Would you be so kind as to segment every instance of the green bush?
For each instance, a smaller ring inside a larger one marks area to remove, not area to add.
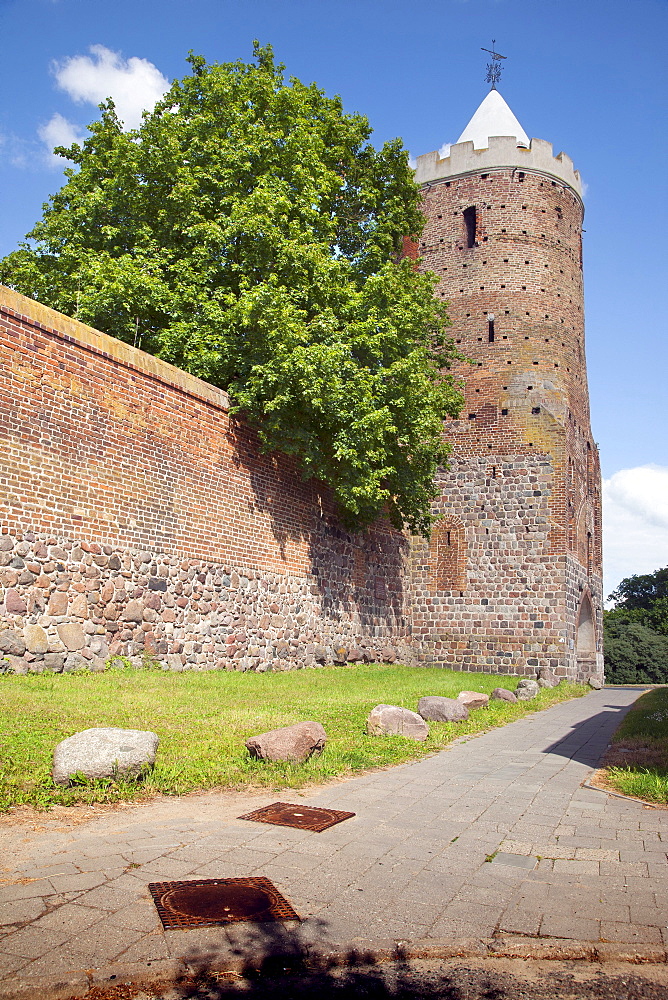
[[[668,683],[668,637],[657,632],[646,625],[632,619],[629,615],[619,611],[611,611],[604,614],[605,679],[610,683],[622,684],[627,683]]]

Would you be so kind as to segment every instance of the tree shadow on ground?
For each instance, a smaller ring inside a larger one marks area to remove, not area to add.
[[[522,960],[502,963],[494,959],[444,959],[412,960],[398,951],[393,959],[375,963],[370,956],[352,951],[334,961],[318,955],[299,955],[267,957],[259,963],[252,962],[240,972],[220,972],[206,965],[155,992],[144,986],[135,999],[150,1000],[232,1000],[236,997],[248,1000],[344,1000],[362,998],[373,1000],[557,1000],[650,1000],[665,1000],[668,995],[665,984],[630,967],[622,972],[577,962],[543,963],[537,968]],[[95,1000],[122,1000],[111,992],[104,992]]]
[[[350,997],[378,1000],[556,1000],[666,1000],[666,987],[639,975],[611,973],[598,965],[581,962],[543,962],[507,961],[485,956],[485,947],[479,942],[480,958],[411,958],[403,945],[397,944],[386,952],[383,960],[361,948],[336,949],[316,942],[319,935],[326,935],[327,926],[318,921],[309,934],[302,934],[303,925],[287,926],[281,923],[236,924],[227,927],[229,950],[225,959],[217,950],[194,947],[182,958],[186,972],[162,992],[141,993],[142,1000],[232,1000],[233,996],[253,1000],[346,1000]]]

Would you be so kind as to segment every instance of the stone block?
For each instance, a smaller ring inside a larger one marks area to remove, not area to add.
[[[508,689],[497,687],[492,692],[490,696],[490,700],[500,700],[512,703],[514,703],[518,700],[515,694]]]
[[[326,733],[321,724],[313,721],[305,721],[291,726],[275,729],[251,738],[245,744],[251,756],[262,760],[279,761],[304,761],[314,754],[321,754],[326,742]]]
[[[30,653],[42,654],[48,652],[49,645],[46,631],[40,625],[27,625],[24,629],[24,635],[26,647]]]
[[[469,712],[467,707],[461,700],[438,696],[425,696],[419,699],[418,708],[418,713],[423,719],[431,721],[466,721],[469,717]]]
[[[51,596],[49,600],[48,611],[50,616],[61,616],[66,614],[69,602],[67,592],[63,591],[55,591]]]
[[[76,617],[84,619],[88,619],[88,602],[85,594],[78,594],[73,600],[70,607],[70,614]]]
[[[138,600],[133,599],[128,602],[123,611],[123,620],[130,622],[134,622],[138,623],[142,622],[144,609],[142,603]]]
[[[81,626],[75,623],[63,623],[57,626],[57,631],[60,639],[68,651],[76,651],[82,649],[85,645],[85,636]]]
[[[422,742],[428,738],[429,730],[423,718],[418,714],[402,707],[381,704],[372,709],[367,719],[366,724],[367,734],[373,736],[399,735]]]
[[[518,684],[515,692],[517,699],[523,701],[532,699],[539,693],[540,688],[536,680],[526,678],[522,678]]]
[[[489,696],[483,693],[465,690],[459,693],[457,699],[469,709],[475,709],[485,707],[487,707],[489,700]]]
[[[5,598],[5,606],[8,613],[22,615],[26,613],[27,609],[26,603],[21,595],[17,590],[11,588],[6,591]]]
[[[0,632],[0,654],[8,654],[14,656],[22,656],[26,649],[26,643],[20,633],[11,629],[6,629]]]
[[[58,744],[54,751],[52,775],[55,784],[67,785],[73,774],[80,773],[90,779],[106,778],[120,776],[127,778],[137,777],[154,765],[159,741],[158,735],[152,732],[114,728],[94,728],[77,733]]]

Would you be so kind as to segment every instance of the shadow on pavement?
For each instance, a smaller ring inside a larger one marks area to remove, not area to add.
[[[610,742],[613,735],[632,705],[625,706],[607,705],[603,711],[575,725],[568,734],[544,749],[544,753],[550,753],[568,758],[593,768],[597,767]]]

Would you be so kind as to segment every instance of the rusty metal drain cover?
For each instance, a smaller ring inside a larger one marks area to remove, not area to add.
[[[349,812],[327,808],[311,807],[280,802],[276,802],[238,817],[240,819],[285,826],[317,832],[321,832],[328,828],[354,816],[355,812]]]
[[[262,922],[300,919],[288,901],[280,894],[271,881],[263,877],[208,879],[152,883],[148,886],[165,929],[174,929],[226,924],[241,921]]]

